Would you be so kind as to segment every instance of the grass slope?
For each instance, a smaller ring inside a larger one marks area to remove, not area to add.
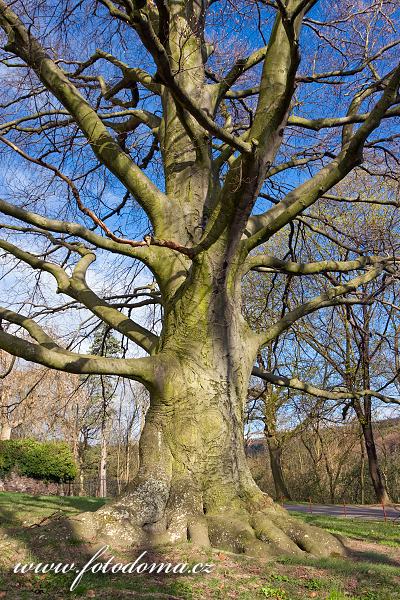
[[[52,574],[42,575],[16,575],[11,568],[18,562],[72,562],[82,565],[95,553],[95,548],[84,544],[74,535],[72,527],[73,521],[62,519],[62,515],[72,516],[82,511],[95,510],[102,504],[101,500],[91,498],[37,497],[13,493],[0,493],[0,596],[12,600],[83,598],[118,599],[223,600],[227,599],[252,600],[267,598],[274,600],[304,600],[310,598],[321,600],[400,600],[400,526],[391,523],[363,522],[358,520],[323,517],[301,514],[300,518],[345,536],[349,554],[347,558],[313,559],[306,556],[299,558],[283,558],[274,562],[263,561],[216,551],[198,551],[187,544],[177,547],[154,548],[146,558],[150,562],[211,562],[216,566],[210,575],[99,575],[87,574],[77,589],[70,593],[69,587],[73,577]],[[113,553],[118,562],[132,562],[140,553],[132,548],[123,553]],[[42,521],[48,515],[53,515],[51,521]]]
[[[0,492],[0,525],[22,525],[29,526],[55,513],[61,513],[68,516],[87,511],[95,511],[106,502],[103,499],[86,497],[34,496],[27,494],[11,492]]]
[[[388,519],[387,522],[381,521],[364,520],[359,518],[350,518],[316,515],[311,515],[294,511],[290,513],[304,521],[313,525],[324,528],[332,533],[341,535],[353,539],[360,539],[400,549],[400,521],[398,518],[396,521]]]

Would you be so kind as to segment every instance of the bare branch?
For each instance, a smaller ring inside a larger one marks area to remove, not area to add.
[[[400,405],[400,399],[382,394],[368,389],[357,392],[352,391],[330,390],[323,389],[302,381],[295,377],[286,377],[262,370],[258,367],[254,367],[251,374],[277,386],[289,388],[321,398],[338,401],[353,399],[359,399],[365,396],[372,396],[387,404],[395,404]]]
[[[0,239],[0,247],[18,259],[24,262],[33,268],[50,273],[57,281],[57,293],[63,293],[79,301],[105,322],[150,353],[156,348],[158,337],[120,312],[98,297],[89,287],[86,282],[85,275],[90,265],[96,258],[92,252],[87,249],[76,247],[82,257],[76,266],[71,277],[67,276],[66,272],[60,266],[43,260],[30,253],[25,251],[9,242]],[[30,330],[31,335],[42,344],[45,343],[33,335]]]
[[[0,330],[0,348],[20,358],[40,364],[49,368],[72,373],[81,374],[119,375],[137,380],[150,388],[154,377],[153,370],[153,361],[152,357],[132,359],[117,359],[107,358],[90,355],[83,355],[63,350],[51,349],[39,344],[32,343]]]
[[[152,221],[155,229],[162,227],[162,213],[168,208],[170,203],[168,199],[148,178],[142,171],[119,146],[109,133],[99,117],[91,106],[80,94],[76,88],[49,56],[16,15],[3,0],[0,0],[0,24],[9,38],[7,49],[22,58],[36,73],[38,77],[46,87],[64,106],[73,117],[88,140],[94,152],[109,169],[127,188],[144,208]]]
[[[250,237],[246,244],[249,251],[269,238],[330,190],[333,186],[340,182],[354,167],[362,161],[362,152],[363,146],[370,133],[378,127],[388,108],[396,97],[400,79],[400,64],[392,73],[381,97],[364,122],[347,142],[337,157],[324,167],[314,176],[291,192],[277,205],[261,215],[250,217],[247,228],[247,233]]]
[[[393,262],[393,259],[389,259],[385,257],[372,256],[368,257],[360,257],[359,259],[348,261],[338,261],[330,260],[307,263],[300,263],[289,261],[284,261],[272,256],[263,254],[250,257],[246,260],[245,267],[246,271],[257,269],[264,268],[270,272],[275,271],[298,276],[334,272],[348,272],[353,270],[364,269],[369,266],[376,264],[381,264]]]
[[[27,160],[51,171],[58,177],[64,181],[70,188],[78,206],[82,213],[90,217],[95,224],[100,227],[111,240],[120,244],[128,245],[134,248],[153,245],[169,248],[187,255],[192,255],[192,250],[181,245],[173,241],[167,240],[161,240],[157,239],[152,236],[148,236],[146,240],[140,241],[131,240],[124,238],[115,235],[103,221],[91,210],[86,207],[81,200],[80,195],[76,186],[73,181],[54,166],[40,159],[37,159],[29,155],[3,136],[0,135],[0,140],[14,150],[21,156]]]
[[[75,236],[99,248],[118,254],[126,255],[144,262],[150,269],[154,269],[159,259],[159,251],[165,252],[166,249],[154,247],[147,244],[137,247],[133,247],[128,244],[124,244],[107,239],[77,223],[47,218],[34,212],[28,211],[0,199],[0,212],[44,230],[71,236]]]
[[[362,113],[339,117],[329,117],[317,119],[308,119],[298,116],[290,116],[288,119],[288,125],[291,125],[305,129],[316,131],[326,128],[342,127],[349,124],[362,123],[366,121],[370,116],[371,113]],[[384,119],[400,116],[400,107],[387,108],[381,118]]]
[[[261,346],[264,346],[279,336],[284,331],[288,329],[297,321],[305,316],[314,312],[317,310],[334,305],[340,296],[353,292],[362,285],[377,278],[383,270],[383,266],[379,265],[366,271],[367,272],[352,279],[345,283],[332,287],[327,291],[287,313],[286,315],[270,327],[267,332],[259,335]]]

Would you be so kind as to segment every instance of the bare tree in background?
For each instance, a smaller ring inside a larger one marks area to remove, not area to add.
[[[61,423],[61,416],[66,404],[72,402],[79,382],[76,376],[66,373],[58,373],[37,365],[21,365],[6,353],[0,352],[0,362],[2,370],[0,382],[0,439],[7,440],[14,436],[34,436],[40,439],[48,437],[59,437],[62,430]]]
[[[10,375],[13,370],[15,362],[15,357],[10,357],[4,352],[0,352],[0,364],[1,368],[0,383],[0,439],[5,440],[10,439],[14,423],[11,423],[11,416],[12,408],[9,396],[10,396],[9,384],[8,384]]]

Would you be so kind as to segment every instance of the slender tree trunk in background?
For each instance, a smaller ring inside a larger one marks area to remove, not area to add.
[[[391,502],[383,475],[381,471],[373,431],[371,409],[371,399],[365,396],[363,409],[357,399],[353,404],[361,428],[368,462],[368,466],[371,480],[374,490],[377,502],[386,504]]]
[[[375,441],[371,422],[362,423],[362,427],[365,445],[368,460],[369,472],[374,489],[377,501],[380,503],[387,504],[391,502],[386,486],[384,478],[381,470],[379,464]]]
[[[78,402],[75,406],[75,415],[74,424],[72,446],[73,444],[73,455],[76,462],[78,466],[79,473],[78,478],[79,485],[78,492],[78,496],[84,496],[84,478],[82,450],[79,440],[80,435],[79,414],[79,405]]]
[[[86,482],[85,477],[85,457],[88,446],[87,432],[83,431],[82,433],[83,437],[82,441],[79,445],[79,453],[78,457],[79,471],[79,495],[82,496],[87,495],[91,496],[91,490],[86,490],[85,487]]]
[[[129,441],[128,441],[125,447],[125,482],[127,485],[130,481],[130,448]]]
[[[117,490],[118,496],[121,492],[121,479],[120,460],[120,445],[118,445],[117,458]]]
[[[100,453],[99,476],[99,497],[103,498],[107,496],[107,451],[106,418],[104,414],[103,416],[101,428]]]
[[[125,433],[124,438],[124,450],[125,454],[124,461],[123,478],[126,486],[131,480],[131,444],[130,442],[131,438],[132,430],[135,420],[135,412],[129,420],[127,424]],[[143,427],[141,422],[140,434],[139,439],[140,439]]]
[[[0,380],[0,440],[5,441],[11,439],[12,430],[13,428],[10,422],[9,404],[9,400],[10,386],[5,384],[2,377]],[[12,361],[12,365],[15,363]]]
[[[11,438],[12,430],[12,426],[7,421],[3,421],[5,422],[0,423],[0,440],[4,441],[12,439]]]
[[[361,423],[368,460],[369,470],[377,501],[386,504],[391,502],[379,463],[372,423],[372,399],[369,395],[365,395],[363,403],[363,407],[364,417]],[[367,306],[364,304],[362,308],[363,312],[363,320],[361,353],[363,373],[363,385],[364,389],[371,389],[370,362],[371,362],[370,351],[370,316]]]
[[[117,484],[118,496],[121,492],[121,475],[122,477],[121,468],[121,426],[122,404],[122,398],[120,397],[119,407],[118,414],[118,432],[117,455],[117,467],[116,471],[117,477]]]
[[[85,487],[84,472],[80,464],[79,469],[80,467],[79,476],[79,488],[78,495],[80,496],[84,496],[85,494]]]
[[[335,479],[334,472],[330,464],[329,459],[323,447],[322,438],[321,440],[321,445],[323,456],[325,466],[325,470],[327,474],[329,490],[329,501],[331,504],[335,504],[336,497],[335,496]]]
[[[270,465],[274,483],[276,498],[279,503],[284,499],[291,499],[290,493],[286,484],[281,463],[282,455],[283,434],[278,431],[277,421],[279,409],[281,405],[279,395],[270,383],[265,383],[264,392],[260,395],[263,405],[263,411],[264,433],[266,437],[269,454]],[[257,358],[260,367],[269,371],[272,371],[272,359],[273,355],[272,348],[272,344],[268,346],[266,359],[265,361],[259,352]]]
[[[86,494],[85,485],[85,464],[84,460],[86,448],[86,440],[84,440],[79,446],[78,458],[79,474],[79,496],[91,495],[90,493]]]
[[[73,454],[75,461],[78,466],[79,472],[79,485],[78,494],[79,496],[83,495],[82,490],[81,478],[83,477],[80,461],[79,435],[79,406],[77,403],[75,406],[75,419],[73,431]]]
[[[2,376],[0,379],[0,440],[6,440],[10,439],[11,435],[11,430],[9,430],[8,415],[8,404],[7,400],[8,396],[8,386],[6,386]],[[0,353],[0,358],[2,355]]]
[[[313,426],[312,430],[313,434],[309,435],[308,431],[301,433],[302,442],[312,462],[313,468],[314,484],[316,488],[317,495],[325,502],[325,488],[322,484],[321,479],[320,463],[322,459],[322,455],[318,421],[312,424]],[[304,498],[304,500],[309,500],[309,498]]]
[[[291,496],[285,481],[283,473],[281,461],[282,455],[282,450],[281,446],[276,438],[267,435],[267,442],[269,453],[271,470],[274,482],[276,497],[279,502],[284,499],[291,500]]]
[[[370,395],[366,394],[361,402],[359,399],[353,399],[350,406],[354,409],[361,429],[367,457],[370,476],[377,502],[386,504],[390,502],[390,498],[388,493],[383,475],[381,471],[375,442],[372,421],[372,399]],[[347,383],[349,389],[352,389],[354,375],[350,358],[351,350],[351,346],[349,325],[352,325],[354,333],[354,338],[357,344],[360,360],[360,384],[365,391],[371,389],[371,380],[370,367],[371,363],[370,348],[370,343],[371,329],[370,325],[371,317],[366,304],[362,305],[362,326],[358,325],[357,321],[352,314],[351,307],[346,307],[346,317],[345,321],[346,331],[347,361],[346,359]],[[365,456],[362,452],[362,464]],[[362,496],[364,496],[364,491],[362,488]]]
[[[361,437],[360,440],[361,457],[360,472],[360,484],[361,500],[361,504],[364,505],[365,503],[365,448],[364,446],[363,437]],[[363,434],[362,430],[361,433]]]

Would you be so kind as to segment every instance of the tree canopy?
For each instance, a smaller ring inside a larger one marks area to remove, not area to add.
[[[2,141],[7,151],[4,166],[5,188],[0,210],[11,219],[3,224],[2,251],[30,267],[50,274],[56,281],[58,293],[72,298],[150,354],[155,354],[159,337],[122,313],[124,300],[131,314],[132,298],[144,293],[147,303],[157,303],[175,295],[196,258],[225,237],[230,254],[237,250],[245,264],[244,270],[263,269],[295,275],[343,273],[341,282],[306,302],[259,335],[260,346],[267,343],[306,314],[335,302],[391,270],[394,258],[369,253],[332,236],[330,225],[324,225],[323,206],[328,202],[360,202],[364,199],[329,192],[362,163],[376,174],[395,178],[397,136],[391,122],[399,114],[398,93],[397,39],[393,35],[394,6],[385,2],[383,12],[367,2],[359,12],[342,2],[336,7],[314,2],[243,3],[233,7],[226,3],[145,3],[103,1],[93,5],[1,4],[1,23],[4,33],[3,81],[7,88],[2,105]],[[1,332],[1,347],[48,366],[73,371],[130,374],[146,380],[149,362],[86,357],[64,350],[29,317],[4,306],[1,319],[25,329],[35,343]],[[104,251],[143,262],[153,273],[161,291],[161,299],[144,290],[134,291],[117,306],[91,289],[86,276],[96,256]],[[330,260],[289,261],[263,253],[251,254],[290,223],[333,241]],[[85,38],[90,35],[99,47],[92,52],[93,42],[85,42],[84,57],[78,31],[83,20]],[[10,169],[27,172],[26,181],[9,177]],[[23,234],[28,249],[12,242]],[[393,198],[371,200],[386,205],[398,202]],[[225,52],[226,43],[233,43],[234,53]],[[132,239],[129,234],[144,235],[144,239]],[[308,212],[317,202],[318,214]],[[44,254],[31,251],[41,246]],[[143,223],[143,210],[150,224]]]

